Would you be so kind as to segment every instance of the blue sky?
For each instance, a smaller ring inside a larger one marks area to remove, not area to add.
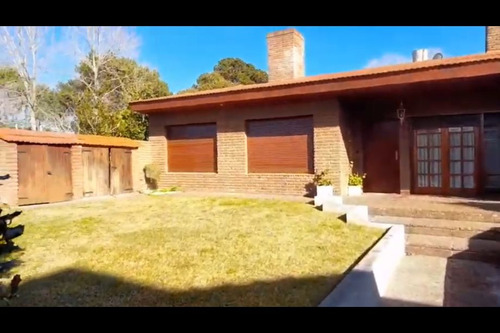
[[[369,66],[375,66],[410,61],[412,49],[427,48],[441,51],[447,57],[485,52],[485,27],[477,27],[308,27],[294,26],[305,38],[306,75],[314,75],[359,69]],[[200,74],[211,71],[218,60],[228,57],[236,57],[253,64],[260,69],[267,70],[266,33],[290,27],[267,26],[251,27],[148,27],[144,26],[133,29],[140,39],[140,46],[137,61],[158,70],[163,80],[167,82],[172,92],[189,88]],[[58,75],[47,72],[46,81],[65,79],[65,75]]]

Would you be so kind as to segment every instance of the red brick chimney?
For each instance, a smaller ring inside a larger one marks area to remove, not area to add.
[[[296,29],[288,29],[267,34],[268,59],[269,79],[270,82],[300,78],[305,76],[304,51],[304,38]]]
[[[500,26],[487,26],[486,29],[486,52],[499,52],[500,50]]]

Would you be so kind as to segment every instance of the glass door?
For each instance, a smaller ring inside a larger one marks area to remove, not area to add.
[[[433,129],[431,130],[416,130],[416,162],[417,166],[416,171],[417,175],[416,180],[416,184],[418,189],[427,193],[440,193],[443,185],[442,162],[442,129]]]
[[[445,127],[430,129],[420,129],[414,130],[413,181],[413,192],[420,194],[465,195],[474,195],[477,187],[477,168],[478,154],[477,150],[478,134],[478,128],[471,126],[458,126],[456,127]]]
[[[475,134],[474,127],[454,127],[448,128],[449,136],[450,175],[450,189],[454,191],[463,192],[459,189],[474,189],[476,186],[475,176],[476,162]]]

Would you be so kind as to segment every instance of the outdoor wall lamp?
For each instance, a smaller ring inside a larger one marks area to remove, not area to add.
[[[406,109],[405,109],[402,101],[401,100],[399,108],[395,111],[397,111],[397,116],[401,123],[401,125],[403,124],[405,116]]]

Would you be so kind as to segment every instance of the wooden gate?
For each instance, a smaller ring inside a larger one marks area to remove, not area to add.
[[[110,171],[109,156],[109,148],[93,147],[83,147],[82,151],[83,171],[83,191],[84,196],[99,196],[108,195],[110,191],[110,179],[109,175]]]
[[[132,181],[132,165],[131,150],[126,148],[110,148],[110,166],[111,194],[117,194],[126,192],[130,192],[133,190]]]
[[[19,184],[18,195],[19,205],[56,202],[60,201],[71,200],[73,195],[72,190],[71,163],[71,149],[67,146],[38,145],[18,144],[18,178]]]

